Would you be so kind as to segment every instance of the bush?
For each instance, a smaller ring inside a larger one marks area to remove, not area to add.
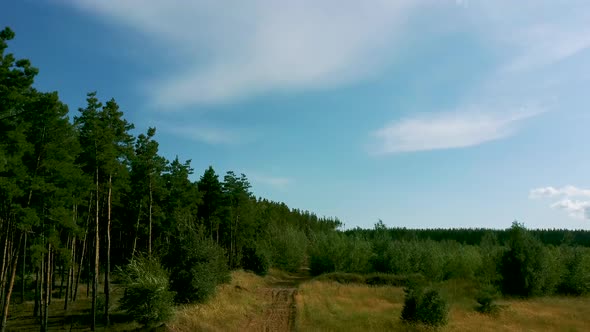
[[[365,284],[373,286],[386,286],[405,287],[409,287],[414,285],[418,286],[425,283],[424,277],[420,274],[403,275],[399,275],[380,273],[369,274],[365,279]]]
[[[476,297],[476,301],[478,302],[478,306],[475,308],[478,312],[486,314],[498,314],[500,307],[494,302],[498,299],[498,294],[496,290],[493,286],[489,285],[482,288],[478,293]]]
[[[402,320],[409,323],[420,323],[435,327],[447,325],[448,321],[448,314],[449,310],[447,302],[440,294],[439,291],[434,289],[424,290],[418,287],[405,288],[406,295],[401,315]]]
[[[270,256],[267,251],[258,247],[248,247],[243,250],[242,261],[242,265],[245,270],[251,271],[258,275],[263,276],[267,274],[270,267]]]
[[[119,268],[118,273],[125,288],[125,292],[120,301],[120,307],[124,310],[136,321],[145,325],[150,325],[160,322],[165,321],[171,317],[173,313],[173,303],[174,293],[168,290],[169,282],[168,274],[156,259],[141,256],[135,258],[123,269]]]
[[[337,282],[343,284],[349,284],[353,283],[360,284],[365,284],[365,277],[359,274],[352,273],[336,272],[331,273],[323,274],[316,278],[318,280],[327,280]]]
[[[231,278],[224,249],[208,238],[201,236],[194,232],[188,232],[178,237],[176,241],[171,246],[165,261],[170,271],[170,289],[176,292],[175,302],[180,303],[187,303],[204,302],[214,293],[217,285],[223,283],[229,282]]]

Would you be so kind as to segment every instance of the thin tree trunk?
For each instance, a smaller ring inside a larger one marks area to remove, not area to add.
[[[11,222],[9,221],[6,228],[6,234],[3,247],[2,261],[2,265],[0,269],[0,307],[3,303],[6,278],[7,271],[8,267],[9,253],[9,245],[11,232]]]
[[[22,267],[21,284],[22,282],[21,297],[21,303],[24,303],[25,299],[26,281],[26,277],[25,279],[26,273],[26,259],[27,239],[27,234],[25,231],[24,235],[23,256]]]
[[[152,181],[151,176],[150,174],[149,189],[149,238],[148,253],[149,257],[151,257],[152,251],[152,210],[153,202]]]
[[[45,259],[45,255],[42,255],[41,260],[40,276],[41,276],[40,280],[39,289],[39,314],[41,326],[41,331],[45,331],[44,318],[44,313],[45,291],[45,278],[46,280],[45,267],[46,264]]]
[[[72,301],[75,302],[77,298],[77,296],[81,274],[81,270],[83,265],[86,248],[88,230],[84,236],[83,243],[83,245],[80,257],[80,262],[78,265],[78,271],[77,271],[73,294]]]
[[[51,270],[52,262],[51,258],[52,252],[50,243],[48,245],[48,249],[46,269],[46,274],[45,281],[46,285],[45,290],[45,296],[43,314],[43,331],[47,331],[48,323],[49,307],[51,296],[51,285],[52,281]]]
[[[138,212],[138,215],[135,230],[135,235],[133,244],[132,257],[136,256],[135,255],[137,245],[138,233],[139,226],[141,217],[141,213],[142,201],[140,200]]]
[[[5,297],[0,326],[1,326],[0,331],[4,332],[6,328],[7,320],[12,292],[15,278],[18,264],[18,259],[20,251],[20,246],[22,239],[22,233],[21,233],[18,244],[14,250],[14,256],[12,260],[12,264],[10,276],[10,280],[8,285],[8,289]]]
[[[68,266],[67,279],[65,296],[64,303],[64,310],[68,311],[68,305],[71,295],[71,286],[73,283],[73,274],[75,258],[74,256],[75,254],[75,237],[73,237],[71,244],[70,259],[70,263]]]
[[[62,264],[62,265],[60,269],[60,285],[59,289],[58,298],[61,299],[63,294],[64,281],[65,271],[65,264]],[[70,247],[71,249],[71,241],[68,235],[67,245],[66,243],[66,248]]]
[[[49,290],[48,305],[51,305],[52,300],[53,296],[52,297],[53,290],[55,287],[55,272],[54,274],[55,265],[53,257],[53,252],[54,251],[50,250],[49,258],[48,262],[50,263],[48,266],[50,279],[48,279],[49,284],[48,285]]]
[[[112,189],[112,176],[113,175],[109,174],[109,181],[107,209],[107,246],[106,259],[105,280],[104,284],[105,302],[105,309],[104,315],[105,325],[109,326],[110,322],[109,315],[110,293],[110,281],[109,277],[110,271],[110,260],[111,238],[111,211]]]
[[[74,289],[73,297],[72,301],[76,301],[81,274],[81,270],[83,265],[85,253],[87,246],[87,242],[88,236],[90,229],[90,220],[92,201],[92,191],[90,194],[88,209],[87,220],[87,227],[84,236],[82,251],[80,257],[80,262],[78,266],[78,271],[76,277],[76,281]],[[88,291],[88,286],[87,289]]]
[[[39,271],[39,267],[36,267],[35,291],[34,307],[33,312],[33,317],[39,317],[40,301],[40,291],[41,279],[40,281],[41,276]]]
[[[92,291],[92,314],[91,331],[95,331],[96,327],[96,304],[99,274],[99,216],[99,171],[97,166],[96,168],[96,217],[95,234],[94,271]]]

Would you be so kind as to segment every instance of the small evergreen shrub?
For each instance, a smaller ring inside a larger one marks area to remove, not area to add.
[[[481,313],[494,315],[498,313],[501,307],[495,303],[498,297],[498,293],[494,287],[490,285],[483,288],[479,291],[476,297],[477,305],[476,310]]]
[[[401,315],[401,319],[408,323],[421,323],[430,326],[437,327],[446,325],[448,322],[448,316],[449,308],[447,302],[440,294],[438,290],[434,289],[429,289],[425,290],[421,288],[405,288],[406,295]]]
[[[170,289],[176,292],[175,301],[178,303],[200,303],[206,301],[215,291],[218,284],[226,283],[230,281],[231,277],[224,249],[208,238],[201,236],[196,233],[187,233],[177,239],[166,256],[165,261],[170,272]]]
[[[134,320],[147,326],[160,322],[168,320],[173,314],[173,303],[174,293],[168,290],[169,282],[168,274],[156,259],[141,256],[135,258],[124,268],[119,268],[118,273],[125,288],[125,292],[120,301],[120,307],[128,313]],[[104,305],[97,307],[99,308],[104,307]]]

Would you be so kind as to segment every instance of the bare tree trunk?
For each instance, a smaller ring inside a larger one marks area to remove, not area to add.
[[[0,307],[3,303],[4,299],[4,294],[6,283],[6,279],[8,267],[9,253],[11,230],[11,222],[9,221],[6,227],[6,234],[3,247],[2,261],[2,265],[0,269]]]
[[[22,240],[22,232],[18,243],[14,250],[14,256],[12,259],[12,264],[9,283],[3,306],[2,317],[0,324],[0,332],[4,332],[6,328],[7,320],[12,292],[15,278],[18,264],[18,259],[20,251],[20,244]]]
[[[40,274],[41,278],[39,286],[39,314],[41,326],[41,331],[46,331],[44,323],[44,313],[45,291],[45,281],[46,277],[45,268],[46,263],[45,260],[45,255],[42,255],[41,259],[41,263]]]
[[[92,196],[92,191],[90,194],[88,209],[87,220],[87,226],[86,231],[84,235],[82,251],[80,257],[80,262],[78,266],[78,269],[76,277],[76,281],[75,283],[73,297],[72,301],[76,301],[81,273],[81,270],[83,265],[85,253],[87,246],[87,242],[88,236],[90,229],[90,219]]]
[[[76,242],[74,236],[71,243],[70,258],[70,263],[68,267],[67,278],[66,289],[64,303],[64,310],[68,311],[68,304],[70,300],[71,294],[71,287],[73,283],[73,273],[75,261],[75,246]]]
[[[21,297],[21,303],[24,303],[25,299],[26,281],[26,259],[27,239],[27,234],[25,231],[24,235],[23,256],[22,267],[21,284],[22,282]]]
[[[40,303],[40,299],[41,297],[40,292],[41,286],[41,282],[40,277],[41,279],[41,274],[39,271],[39,267],[36,267],[35,291],[34,307],[33,312],[33,317],[39,317]]]
[[[152,179],[150,174],[149,187],[149,238],[148,253],[149,257],[151,257],[152,251],[152,212],[153,200],[152,183]]]
[[[132,257],[136,256],[135,255],[137,245],[138,233],[139,226],[141,217],[141,213],[142,201],[140,200],[138,212],[138,215],[135,230],[135,235],[133,244]]]
[[[84,236],[82,250],[80,256],[80,263],[78,264],[78,268],[76,276],[76,280],[75,282],[72,300],[74,302],[76,301],[81,274],[81,270],[83,265],[86,248],[88,230]]]
[[[65,264],[62,264],[61,268],[60,269],[60,284],[58,298],[61,299],[63,294],[64,281],[65,271]],[[71,250],[71,241],[69,235],[68,238],[66,245],[66,248],[70,248],[70,252]]]
[[[96,215],[95,233],[94,272],[92,290],[92,316],[91,331],[95,331],[96,327],[96,305],[97,293],[99,278],[99,249],[100,245],[99,238],[99,178],[99,171],[97,166],[96,168]]]
[[[111,238],[111,211],[112,189],[112,176],[113,175],[109,174],[109,179],[107,215],[107,246],[106,259],[105,280],[104,284],[105,302],[105,310],[104,315],[105,325],[109,327],[110,321],[109,316],[110,294],[110,281],[109,277],[110,271],[110,260]]]

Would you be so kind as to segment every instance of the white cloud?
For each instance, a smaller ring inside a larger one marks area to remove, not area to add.
[[[551,204],[550,207],[554,209],[558,209],[566,211],[570,217],[581,219],[590,219],[590,201],[573,199],[574,197],[583,198],[590,198],[590,189],[583,189],[570,185],[560,188],[550,187],[543,187],[530,190],[529,197],[532,199],[559,197],[565,197],[560,200]]]
[[[551,207],[556,209],[560,209],[566,211],[570,217],[581,219],[590,219],[590,201],[573,200],[566,198],[552,204]]]
[[[530,198],[551,197],[557,196],[574,197],[590,197],[590,189],[586,189],[578,188],[572,185],[568,185],[561,188],[550,187],[552,186],[547,187],[537,188],[530,191]]]
[[[294,180],[290,178],[286,177],[278,177],[265,175],[257,173],[248,173],[249,178],[253,183],[260,184],[272,187],[276,188],[274,189],[284,190],[294,182]]]
[[[370,152],[378,155],[402,152],[433,150],[441,149],[460,148],[479,145],[483,143],[504,138],[513,134],[519,122],[541,113],[537,111],[519,111],[508,114],[496,114],[488,112],[467,111],[460,112],[424,115],[400,120],[375,131],[371,134],[376,141]]]
[[[149,83],[146,87],[159,107],[174,108],[196,104],[226,102],[279,89],[302,89],[330,87],[361,79],[376,73],[382,66],[390,61],[394,45],[409,11],[424,1],[404,0],[345,1],[329,0],[319,1],[311,0],[293,1],[257,0],[245,2],[215,1],[103,0],[69,0],[77,7],[113,22],[127,26],[147,35],[161,45],[164,51],[181,57],[181,65]]]

